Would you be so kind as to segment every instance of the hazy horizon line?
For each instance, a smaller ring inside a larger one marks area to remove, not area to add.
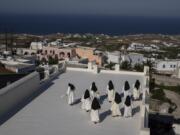
[[[11,16],[17,15],[24,16],[28,15],[26,16],[53,16],[51,17],[56,16],[68,16],[66,17],[72,16],[76,16],[89,17],[93,16],[91,17],[97,17],[95,16],[100,17],[132,17],[137,18],[135,17],[140,18],[150,18],[165,19],[180,19],[180,16],[164,16],[148,15],[149,16],[141,15],[127,15],[111,14],[113,15],[109,14],[79,14],[73,13],[75,14],[65,13],[57,13],[59,14],[55,13],[57,14],[53,13],[35,13],[37,14],[33,13],[9,13],[11,12],[7,13],[9,12],[4,13],[6,12],[2,12],[1,11],[0,16],[9,16],[13,15]]]

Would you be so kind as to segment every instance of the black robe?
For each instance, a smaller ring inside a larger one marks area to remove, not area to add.
[[[130,89],[130,87],[128,81],[125,81],[124,91],[125,90],[126,91]]]
[[[140,84],[139,80],[136,80],[135,84],[135,88],[138,90],[140,86]]]
[[[91,109],[95,110],[99,110],[101,107],[99,102],[97,98],[95,97],[92,102]]]
[[[87,88],[84,94],[84,99],[90,98],[90,94],[88,89]]]
[[[127,106],[131,106],[131,97],[128,95],[125,100],[125,105]]]
[[[95,82],[93,82],[92,85],[91,90],[95,92],[97,92],[97,88]]]
[[[75,86],[73,84],[69,83],[68,85],[70,88],[70,90],[74,91],[75,90]]]
[[[114,86],[111,80],[110,80],[108,84],[109,88],[109,90],[114,90]]]
[[[116,91],[115,95],[115,99],[114,100],[117,104],[121,103],[122,99],[121,101],[121,97]]]

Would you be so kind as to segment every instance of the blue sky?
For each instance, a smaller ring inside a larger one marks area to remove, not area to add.
[[[133,16],[147,16],[168,17],[180,17],[180,0],[0,0],[0,13],[4,13],[31,14],[70,14],[91,15],[114,15]]]

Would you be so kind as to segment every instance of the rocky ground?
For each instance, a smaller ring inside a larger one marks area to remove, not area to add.
[[[173,102],[177,105],[177,109],[172,113],[176,118],[180,118],[180,95],[172,91],[168,90],[164,90],[164,91],[166,95],[166,97],[167,97]]]

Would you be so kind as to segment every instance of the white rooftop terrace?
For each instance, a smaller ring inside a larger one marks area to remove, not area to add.
[[[77,134],[88,135],[92,134],[95,135],[103,135],[107,134],[116,135],[139,135],[140,133],[141,116],[140,115],[141,101],[137,101],[133,102],[133,118],[127,118],[121,117],[115,118],[111,117],[110,110],[110,104],[105,97],[105,93],[107,84],[110,79],[112,80],[115,86],[115,90],[121,94],[124,81],[128,80],[131,86],[138,78],[142,84],[145,76],[136,74],[124,74],[102,73],[96,74],[88,72],[67,70],[67,72],[59,75],[57,79],[53,80],[53,85],[47,88],[43,93],[28,104],[3,124],[0,127],[0,134],[3,135],[58,135],[56,134],[65,135],[79,135]],[[101,121],[99,124],[95,124],[90,121],[90,117],[89,113],[85,112],[80,108],[81,104],[79,100],[83,94],[85,89],[90,88],[92,81],[95,81],[100,92],[101,96],[101,104],[100,117]],[[65,96],[63,99],[62,95],[64,95],[67,89],[67,85],[69,82],[73,83],[76,88],[75,94],[77,101],[75,105],[71,106],[68,105]]]

